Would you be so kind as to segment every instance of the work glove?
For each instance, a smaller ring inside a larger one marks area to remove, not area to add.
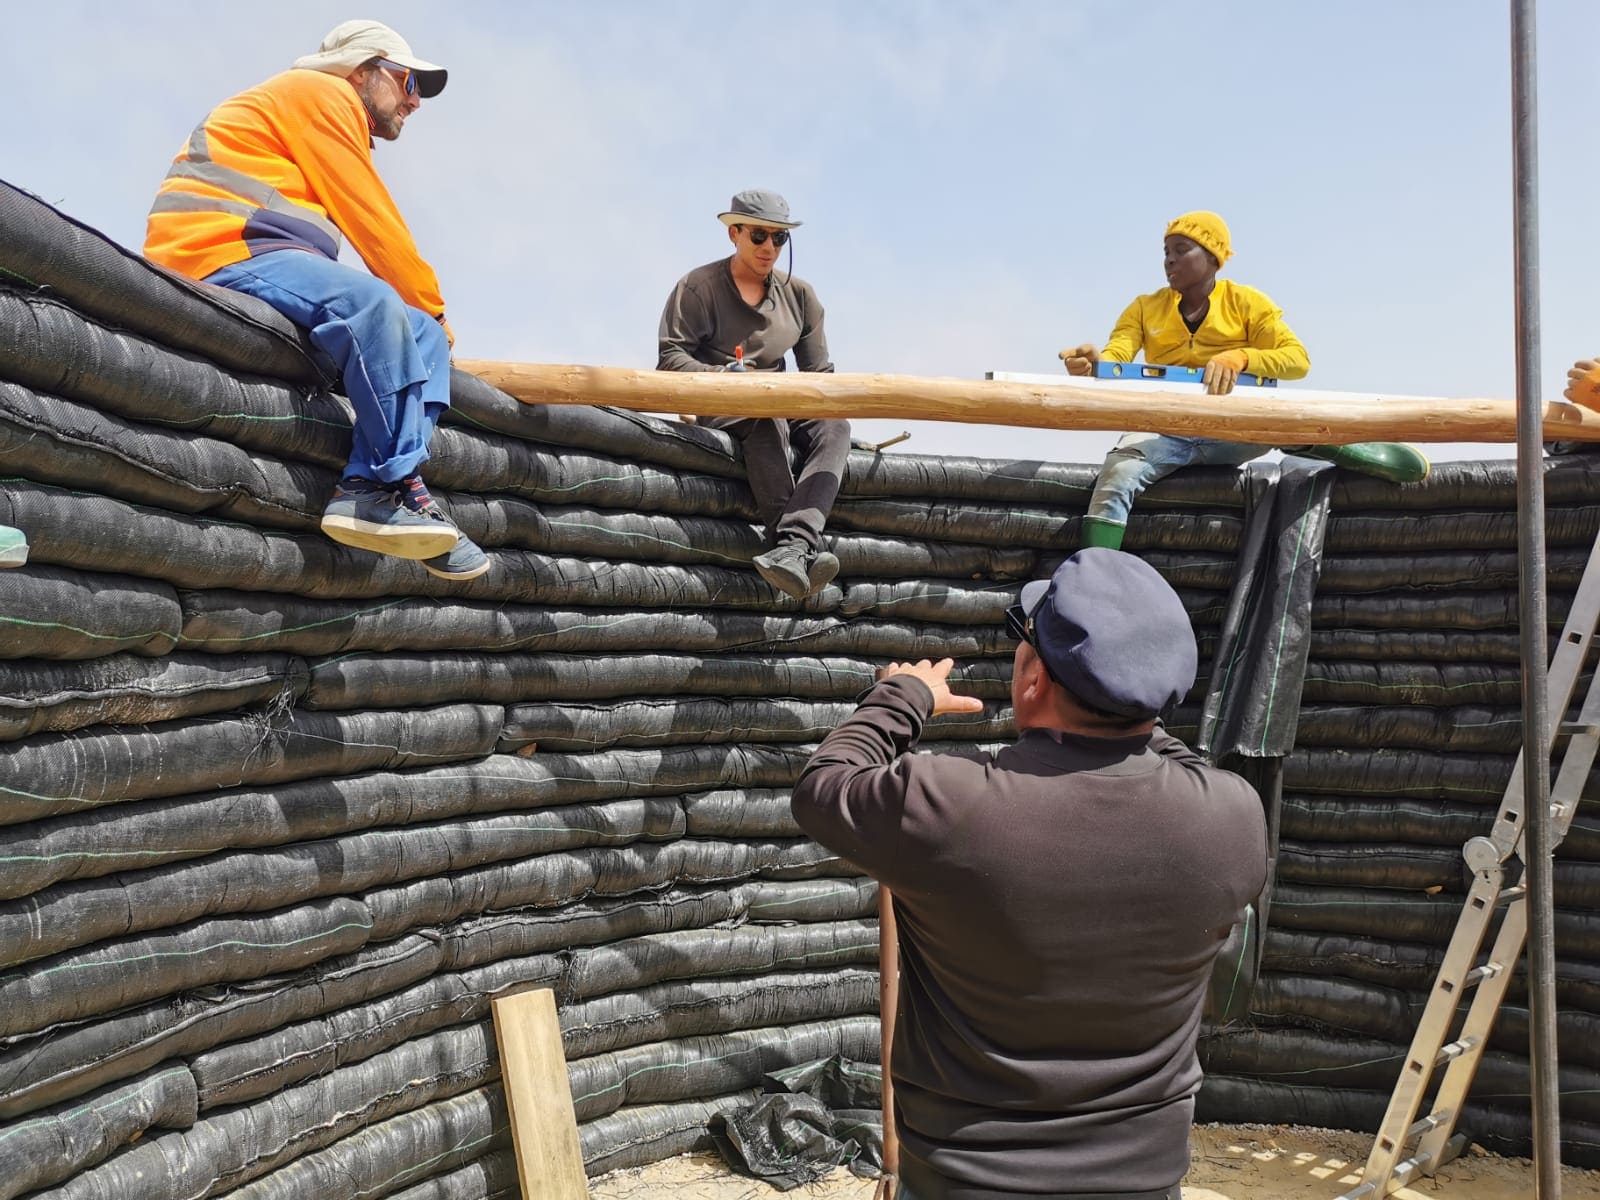
[[[1585,359],[1577,361],[1568,373],[1569,383],[1563,394],[1567,400],[1591,409],[1600,410],[1600,362]]]
[[[1238,376],[1248,364],[1248,353],[1240,348],[1221,352],[1209,360],[1204,369],[1203,382],[1208,393],[1215,395],[1225,395],[1231,393],[1237,381]]]
[[[1083,344],[1076,347],[1060,351],[1058,357],[1062,359],[1069,375],[1084,376],[1092,375],[1099,358],[1099,352],[1093,344]]]

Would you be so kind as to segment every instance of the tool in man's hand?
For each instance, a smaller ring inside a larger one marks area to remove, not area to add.
[[[905,431],[898,435],[883,441],[875,443],[860,439],[852,439],[850,445],[852,449],[860,450],[875,453],[881,452],[887,448],[905,441],[909,439],[911,435],[910,431]]]

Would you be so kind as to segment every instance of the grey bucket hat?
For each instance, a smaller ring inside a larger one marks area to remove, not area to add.
[[[718,214],[719,219],[727,226],[750,224],[782,229],[791,229],[799,226],[803,222],[791,219],[787,203],[782,196],[772,191],[757,189],[740,191],[732,197],[728,211]]]

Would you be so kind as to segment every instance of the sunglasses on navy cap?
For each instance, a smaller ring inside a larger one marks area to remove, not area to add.
[[[786,230],[773,230],[759,226],[746,226],[751,242],[755,245],[762,245],[770,238],[775,247],[781,248],[789,241],[790,233]]]
[[[1035,617],[1021,603],[1010,606],[1005,613],[1005,622],[1008,633],[1016,640],[1026,642],[1038,653],[1040,649],[1038,642]],[[1039,660],[1046,674],[1053,682],[1057,679],[1042,654],[1038,654]]]
[[[379,57],[375,62],[381,67],[400,74],[399,82],[405,95],[410,96],[416,95],[418,90],[418,83],[416,72],[412,69]]]

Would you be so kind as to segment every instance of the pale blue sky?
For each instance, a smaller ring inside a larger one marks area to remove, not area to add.
[[[1504,0],[1343,0],[1335,4],[1233,0],[744,4],[693,2],[357,3],[11,2],[4,5],[6,101],[0,108],[0,174],[132,247],[141,244],[145,211],[172,155],[211,105],[312,50],[330,26],[353,15],[383,19],[452,73],[449,88],[376,153],[384,175],[442,283],[463,356],[652,367],[660,306],[679,274],[727,250],[716,214],[739,187],[774,187],[806,223],[795,239],[795,270],[818,288],[838,369],[979,378],[985,370],[1056,372],[1060,346],[1102,338],[1126,301],[1161,284],[1159,247],[1165,221],[1187,208],[1215,208],[1231,223],[1237,255],[1225,272],[1272,295],[1311,352],[1314,387],[1450,396],[1510,396],[1513,384],[1508,8]],[[1600,350],[1594,292],[1600,91],[1593,86],[1600,3],[1544,0],[1539,19],[1544,390],[1557,398],[1571,360]],[[1097,461],[1110,436],[922,426],[906,449]]]

